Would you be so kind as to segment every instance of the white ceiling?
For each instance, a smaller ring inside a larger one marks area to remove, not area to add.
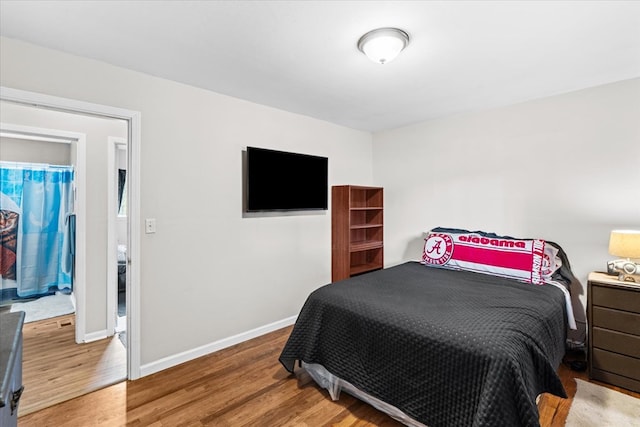
[[[389,129],[441,116],[511,104],[640,76],[640,2],[634,1],[216,1],[22,1],[0,0],[0,34],[49,47],[266,105],[358,129],[373,131]],[[410,46],[393,62],[382,66],[371,62],[356,49],[357,39],[368,30],[386,26],[400,27],[411,36]]]

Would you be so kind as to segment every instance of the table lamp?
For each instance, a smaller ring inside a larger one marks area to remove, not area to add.
[[[640,231],[636,230],[613,230],[610,235],[609,246],[609,254],[624,258],[607,262],[607,272],[610,274],[618,274],[618,279],[622,281],[640,282],[640,265],[631,259],[640,259]]]

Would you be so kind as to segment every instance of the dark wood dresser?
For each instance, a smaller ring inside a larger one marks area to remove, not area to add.
[[[588,278],[588,305],[587,312],[589,327],[589,374],[590,378],[608,383],[634,391],[640,392],[640,284],[631,283],[618,281],[616,277],[601,273],[591,272]]]
[[[23,390],[22,381],[22,329],[25,316],[25,312],[0,312],[0,427],[15,427],[17,424],[19,400]]]

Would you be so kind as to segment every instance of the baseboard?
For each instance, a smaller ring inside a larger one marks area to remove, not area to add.
[[[87,343],[107,338],[109,336],[107,332],[107,330],[103,330],[94,332],[86,334],[85,334],[83,342]]]
[[[140,369],[140,378],[203,356],[246,341],[291,325],[295,323],[297,315],[265,325],[236,335],[213,342],[209,344],[157,360],[157,361],[142,365]]]

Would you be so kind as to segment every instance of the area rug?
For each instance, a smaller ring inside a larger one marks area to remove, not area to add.
[[[15,303],[11,305],[10,312],[25,311],[25,323],[27,323],[68,314],[73,313],[75,310],[70,295],[58,293],[57,294],[39,298],[36,300],[23,303]]]
[[[588,382],[577,379],[577,391],[570,408],[565,427],[640,427],[640,399]]]

